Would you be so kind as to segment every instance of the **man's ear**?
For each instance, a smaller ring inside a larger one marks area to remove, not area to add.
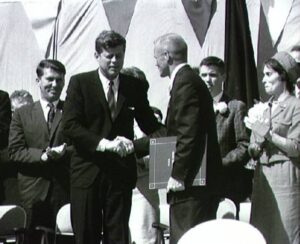
[[[167,50],[164,55],[165,55],[165,59],[167,60],[168,64],[173,64],[173,58]]]
[[[99,54],[96,50],[94,53],[94,56],[97,60],[99,58]]]
[[[40,80],[37,76],[36,81],[37,85],[40,81]]]

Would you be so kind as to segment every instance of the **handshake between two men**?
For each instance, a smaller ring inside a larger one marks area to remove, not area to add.
[[[99,144],[97,148],[97,151],[107,151],[111,152],[116,153],[121,157],[124,157],[134,152],[134,146],[133,142],[129,139],[125,137],[121,136],[118,136],[113,140],[102,139]]]

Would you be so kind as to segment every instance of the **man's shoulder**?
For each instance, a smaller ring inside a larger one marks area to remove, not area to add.
[[[7,96],[8,98],[8,93],[6,91],[0,90],[0,96]]]
[[[135,77],[127,75],[127,74],[120,73],[119,76],[119,78],[120,82],[124,83],[124,87],[128,88],[129,90],[136,91],[136,89],[140,90],[141,89],[145,89],[147,90],[149,85],[147,81],[135,78]]]
[[[230,100],[229,100],[228,104],[230,104],[238,107],[245,106],[247,105],[242,101],[237,99],[232,99]]]
[[[78,80],[85,79],[89,79],[87,78],[92,77],[96,75],[97,75],[97,70],[92,70],[88,71],[75,74],[71,76],[71,79],[80,79]]]
[[[228,103],[228,107],[233,110],[246,110],[246,105],[243,101],[236,99],[229,99],[227,105]]]
[[[19,113],[21,116],[24,115],[28,115],[28,114],[39,106],[41,106],[39,100],[32,103],[33,104],[28,104],[24,105],[17,109],[16,109],[15,113]]]

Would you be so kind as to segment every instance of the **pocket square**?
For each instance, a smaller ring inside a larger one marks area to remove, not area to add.
[[[133,107],[128,107],[129,110],[135,110],[135,108]]]

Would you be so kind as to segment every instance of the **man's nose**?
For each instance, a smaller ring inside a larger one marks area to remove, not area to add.
[[[58,85],[58,81],[57,80],[53,80],[52,83],[52,87],[57,87]]]

